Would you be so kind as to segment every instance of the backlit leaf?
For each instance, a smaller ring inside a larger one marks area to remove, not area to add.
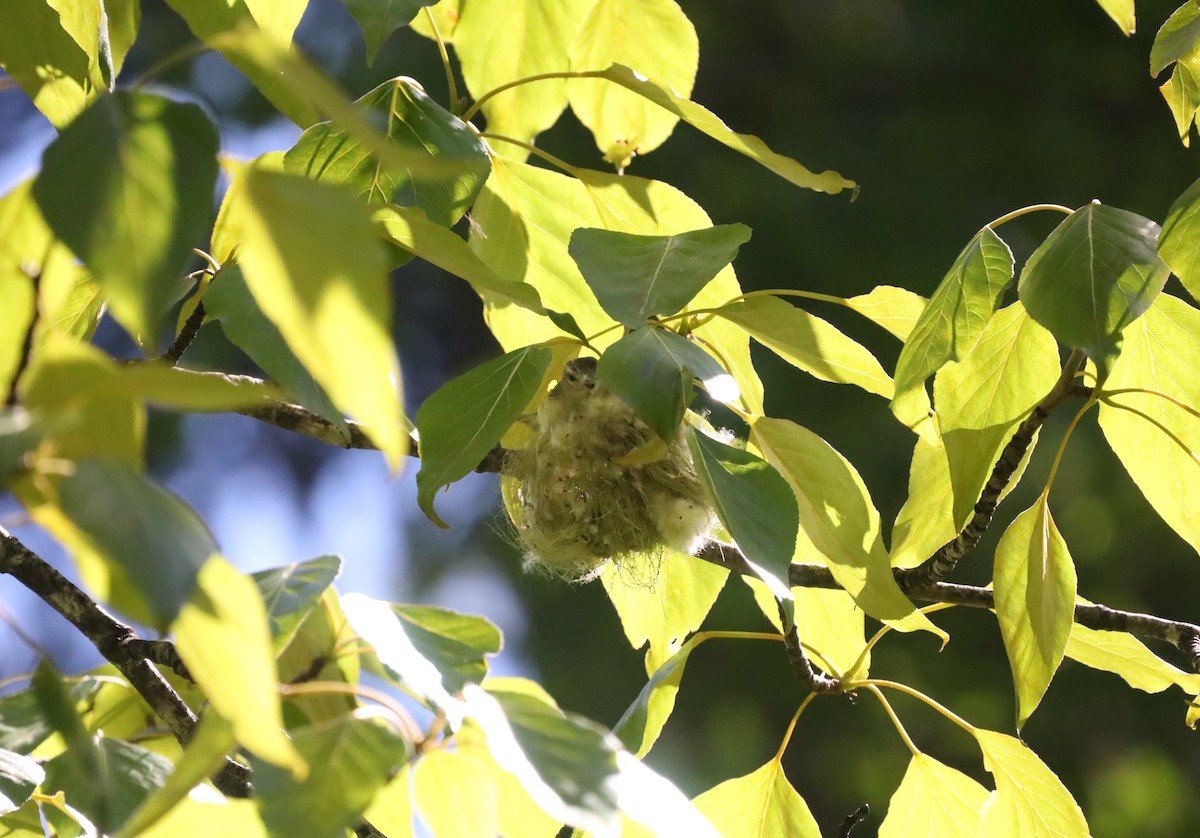
[[[990,792],[968,776],[922,753],[913,754],[900,785],[891,798],[887,814],[879,829],[879,838],[917,838],[922,835],[931,838],[974,838],[977,834],[980,812]]]
[[[786,482],[772,465],[746,451],[729,446],[690,427],[687,434],[698,476],[712,497],[715,510],[723,526],[734,540],[753,570],[769,587],[778,600],[791,600],[791,593],[788,583],[788,570],[794,550],[798,526],[796,503]]]
[[[679,311],[735,257],[740,246],[750,239],[750,230],[742,224],[723,225],[666,236],[645,236],[594,228],[579,228],[572,233],[568,251],[603,308],[612,317],[630,328],[638,328],[655,315],[671,315]]]
[[[795,623],[813,664],[831,676],[848,680],[867,678],[871,659],[864,635],[864,612],[845,591],[819,588],[793,587],[792,591],[795,599],[794,617]],[[778,603],[764,583],[750,576],[741,576],[742,580],[751,588],[756,602],[763,614],[777,631],[782,632]]]
[[[987,226],[962,250],[925,307],[906,340],[897,362],[895,377],[895,395],[891,405],[894,415],[911,428],[924,418],[927,408],[921,393],[925,380],[949,361],[960,360],[967,355],[982,335],[1013,275],[1013,256],[1006,243]]]
[[[73,120],[97,94],[98,90],[89,65],[89,57],[64,28],[59,12],[44,0],[10,0],[4,7],[5,26],[0,27],[0,65],[55,127],[61,129]]]
[[[276,325],[291,349],[338,407],[363,423],[363,430],[386,456],[393,469],[398,468],[406,450],[408,436],[403,431],[399,366],[391,336],[391,304],[385,256],[367,208],[345,188],[248,166],[240,173],[241,199],[228,207],[229,224],[243,236],[237,258],[247,284],[263,313]]]
[[[706,816],[722,835],[743,838],[820,838],[821,833],[818,825],[807,805],[788,780],[779,761],[772,760],[750,774],[726,781],[700,795],[694,801],[697,809]]]
[[[341,571],[342,559],[334,555],[324,555],[310,560],[254,573],[250,576],[258,587],[267,612],[274,649],[279,652],[291,641],[301,621],[308,615],[315,604]]]
[[[1122,330],[1144,313],[1161,290],[1169,272],[1157,254],[1158,224],[1131,212],[1093,203],[1070,214],[1036,250],[1024,266],[1019,285],[1020,298],[1031,316],[1052,332],[1063,345],[1084,350],[1097,366],[1103,382],[1118,351]]]
[[[1123,34],[1132,35],[1135,31],[1135,9],[1134,0],[1097,0],[1098,4],[1120,28]]]
[[[674,708],[680,682],[688,659],[697,644],[696,637],[683,643],[678,650],[655,670],[633,704],[628,708],[614,727],[614,732],[629,751],[639,758],[643,757],[654,745]]]
[[[983,729],[972,729],[984,755],[985,767],[994,776],[997,788],[985,804],[977,835],[993,838],[1009,838],[1013,836],[1035,835],[1050,838],[1087,838],[1090,833],[1082,812],[1070,793],[1053,772],[1021,741],[1005,734]]]
[[[1152,393],[1127,392],[1105,397],[1100,403],[1099,422],[1108,443],[1155,511],[1191,546],[1200,552],[1200,420],[1170,400],[1175,399],[1194,410],[1200,408],[1200,311],[1171,295],[1161,295],[1145,316],[1126,328],[1124,343],[1104,389],[1144,388]]]
[[[1110,672],[1119,676],[1131,687],[1150,693],[1159,693],[1174,684],[1192,696],[1200,695],[1200,674],[1184,672],[1151,652],[1139,639],[1125,632],[1099,631],[1076,624],[1072,624],[1065,655],[1094,669]]]
[[[1151,76],[1158,76],[1166,67],[1175,62],[1183,60],[1190,56],[1200,44],[1200,10],[1191,4],[1184,3],[1177,8],[1159,30],[1155,37],[1149,57]]]
[[[1196,180],[1172,205],[1158,239],[1158,253],[1195,300],[1200,300],[1200,250],[1195,246],[1200,234],[1200,180]],[[1192,106],[1192,114],[1196,112],[1196,105]]]
[[[426,399],[417,412],[417,427],[420,438],[421,468],[417,475],[418,504],[428,517],[440,526],[446,526],[434,511],[433,500],[438,491],[472,471],[519,417],[536,394],[553,353],[547,347],[526,347],[487,362],[450,381]]]
[[[893,286],[882,285],[874,288],[868,293],[848,298],[844,301],[848,307],[871,320],[901,340],[906,340],[911,333],[928,303],[927,299],[909,290]]]
[[[488,765],[471,754],[441,749],[425,754],[416,762],[411,780],[411,796],[421,819],[432,835],[470,837],[494,836],[499,834],[498,789]]]
[[[118,739],[101,737],[96,744],[100,760],[98,767],[82,761],[69,749],[47,763],[43,788],[55,792],[62,791],[73,808],[83,813],[105,834],[109,834],[132,814],[139,805],[163,785],[173,768],[169,760],[138,745]],[[97,776],[96,767],[103,774],[103,780]]]
[[[889,399],[893,396],[892,380],[869,350],[850,338],[826,321],[777,297],[771,296],[756,296],[716,309],[719,316],[739,325],[754,338],[793,365],[824,381],[852,384]]]
[[[491,169],[486,148],[476,134],[461,120],[434,102],[414,80],[396,77],[375,88],[354,103],[393,143],[415,155],[424,155],[458,167],[458,173],[450,178],[440,171],[435,177],[423,176],[421,170],[385,164],[372,148],[336,122],[321,122],[307,129],[284,157],[284,169],[289,173],[345,185],[372,205],[390,203],[421,208],[434,223],[447,227],[453,225],[473,202]]]
[[[1042,497],[1034,506],[1018,515],[1005,532],[996,548],[994,573],[995,609],[1013,674],[1017,700],[1017,729],[1022,728],[1041,700],[1062,660],[1073,620],[1077,581],[1073,561]]]
[[[597,70],[619,63],[660,79],[685,98],[690,95],[698,67],[699,47],[694,27],[674,0],[601,0],[593,5],[575,36],[568,51],[572,70]],[[679,118],[631,91],[615,90],[602,80],[570,79],[567,88],[571,109],[592,134],[606,161],[622,169],[635,154],[646,154],[658,147],[671,133]]]
[[[344,5],[358,23],[366,44],[368,65],[372,64],[382,46],[394,31],[408,24],[420,11],[422,7],[434,4],[438,0],[392,0],[382,3],[375,0],[343,0]]]
[[[806,560],[827,564],[836,580],[866,613],[902,631],[927,630],[946,640],[947,636],[916,609],[899,588],[893,576],[881,539],[879,515],[861,478],[851,464],[816,434],[790,421],[761,417],[751,421],[751,439],[789,483],[799,506],[801,541],[795,551]]]
[[[45,777],[45,771],[39,763],[30,757],[10,751],[0,749],[0,815],[5,815],[18,809]]]
[[[33,191],[48,225],[82,260],[108,297],[113,314],[134,337],[152,348],[163,313],[179,296],[178,281],[192,255],[191,249],[210,223],[212,193],[216,176],[217,134],[199,106],[176,103],[157,95],[121,90],[97,101],[60,134],[47,150]]]
[[[201,568],[194,593],[172,625],[177,651],[197,684],[214,710],[231,724],[237,742],[258,757],[302,777],[308,767],[282,728],[279,686],[266,609],[255,583],[216,555]],[[255,770],[256,789],[260,777]]]
[[[830,170],[816,174],[793,159],[773,152],[761,139],[752,135],[735,133],[718,117],[702,106],[689,100],[675,91],[668,81],[647,77],[620,63],[615,64],[596,74],[634,92],[680,118],[715,140],[749,157],[795,185],[830,194],[836,194],[848,188],[857,188],[855,183]]]

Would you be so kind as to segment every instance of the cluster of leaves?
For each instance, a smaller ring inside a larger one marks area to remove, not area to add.
[[[59,131],[36,176],[0,199],[0,394],[10,394],[0,420],[0,481],[68,550],[90,595],[141,624],[170,635],[191,680],[169,675],[180,698],[205,713],[183,746],[156,724],[144,697],[109,667],[75,679],[40,668],[27,690],[0,699],[0,823],[11,835],[57,833],[178,834],[197,821],[238,834],[337,835],[365,820],[388,835],[412,835],[416,816],[435,833],[551,835],[562,822],[594,834],[818,835],[817,823],[780,768],[791,730],[764,767],[689,800],[641,763],[669,719],[689,655],[707,639],[781,639],[795,629],[814,662],[846,691],[865,691],[884,704],[912,755],[881,834],[1087,834],[1087,824],[1069,792],[1036,755],[1011,735],[977,728],[907,686],[869,677],[873,649],[892,630],[946,634],[908,600],[893,571],[919,565],[968,527],[1006,445],[1051,394],[1082,393],[1121,462],[1167,524],[1200,550],[1200,309],[1162,290],[1170,271],[1199,296],[1200,182],[1182,194],[1163,224],[1108,206],[1030,208],[1067,214],[1019,272],[997,228],[1031,209],[989,223],[967,244],[930,300],[888,285],[845,299],[788,290],[743,293],[731,264],[749,229],[713,223],[697,203],[667,183],[577,167],[539,152],[532,142],[570,107],[617,169],[660,145],[680,120],[801,187],[833,194],[857,187],[835,172],[814,173],[688,100],[699,54],[692,26],[673,0],[373,4],[347,0],[373,56],[395,28],[409,24],[454,52],[470,97],[439,105],[411,78],[390,79],[352,103],[289,43],[305,2],[224,4],[168,0],[202,42],[226,58],[304,132],[292,148],[224,165],[230,181],[213,219],[220,135],[201,109],[137,87],[113,88],[138,27],[138,3],[13,1],[0,14],[0,63]],[[477,467],[497,444],[520,445],[521,417],[535,411],[565,362],[585,350],[600,355],[598,376],[666,440],[684,423],[698,386],[745,425],[747,445],[736,449],[688,427],[694,459],[774,633],[698,632],[729,572],[678,554],[666,557],[654,586],[630,586],[614,571],[601,577],[634,649],[646,648],[647,685],[612,732],[562,710],[535,682],[487,675],[501,635],[485,618],[334,593],[340,560],[327,556],[248,578],[230,567],[195,512],[142,475],[147,405],[178,411],[256,410],[284,400],[304,406],[346,444],[361,433],[399,470],[415,425],[420,442],[419,505],[437,523],[436,493]],[[1137,689],[1200,692],[1200,675],[1182,673],[1126,633],[1092,631],[1073,623],[1078,584],[1071,556],[1049,513],[1049,481],[1037,502],[1012,520],[995,553],[995,609],[1013,671],[1019,728],[1032,714],[1065,656],[1119,675]],[[916,435],[908,498],[885,545],[883,522],[854,466],[811,430],[767,414],[749,349],[752,338],[809,376],[878,394]],[[388,273],[415,255],[470,283],[505,354],[446,384],[408,421],[391,327]],[[885,700],[886,690],[914,694],[975,737],[994,790],[922,753]],[[155,357],[167,315],[178,308],[175,334],[203,317],[262,369],[268,381],[183,369]],[[1198,104],[1191,67],[1200,39],[1190,3],[1163,26],[1151,65],[1177,66],[1165,92],[1185,136]],[[863,345],[788,300],[797,297],[851,308],[904,342],[893,377]],[[105,309],[150,358],[121,364],[90,342]],[[203,784],[234,752],[253,767],[253,799],[232,799]],[[825,565],[840,589],[791,588],[789,570],[797,562]],[[408,694],[406,705],[361,683],[366,672]],[[204,266],[188,275],[193,245],[207,237]],[[865,616],[884,624],[868,641]],[[467,239],[452,229],[470,211]],[[1122,3],[1102,3],[1120,23]]]

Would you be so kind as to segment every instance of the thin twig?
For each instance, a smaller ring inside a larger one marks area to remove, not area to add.
[[[869,804],[864,803],[844,819],[839,827],[838,834],[839,838],[849,838],[850,834],[860,823],[866,819],[870,812]]]
[[[40,316],[40,293],[41,269],[24,271],[31,281],[33,296],[33,312],[23,338],[17,363],[11,376],[9,390],[5,397],[4,406],[10,408],[16,406],[18,402],[18,387],[19,381],[29,362],[35,333]]]
[[[203,302],[199,301],[185,322],[177,336],[168,349],[160,356],[160,360],[167,362],[171,366],[175,366],[194,339],[203,324],[206,314]]]

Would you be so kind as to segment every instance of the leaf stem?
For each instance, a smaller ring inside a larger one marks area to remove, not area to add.
[[[891,705],[887,700],[880,688],[874,684],[865,684],[864,688],[871,692],[880,702],[907,748],[913,756],[918,756],[922,753],[912,740]]]
[[[387,710],[398,731],[412,743],[420,742],[423,736],[415,721],[405,708],[393,698],[384,692],[365,685],[328,681],[313,681],[303,683],[281,684],[279,688],[281,694],[286,697],[310,695],[344,694],[366,699],[376,703]]]
[[[539,148],[534,144],[504,135],[485,132],[480,132],[480,137],[487,139],[493,139],[509,143],[520,147],[532,154],[539,157],[565,172],[573,174],[577,168],[565,161]]]
[[[1161,398],[1190,414],[1200,420],[1200,411],[1177,398],[1160,391],[1144,388],[1121,388],[1110,390],[1102,389],[1097,393],[1096,397],[1115,407],[1125,407],[1107,398],[1114,395],[1134,394],[1149,395]]]
[[[816,696],[816,692],[810,692],[801,703],[792,718],[786,730],[782,741],[779,748],[774,756],[773,761],[777,763],[781,762],[783,756],[789,744],[800,717],[803,712]]]
[[[1098,402],[1094,393],[1075,414],[1063,435],[1056,453],[1043,493],[1043,499],[1048,498],[1051,487],[1054,481],[1068,442],[1079,421],[1090,408]]]
[[[1176,434],[1159,421],[1143,411],[1128,405],[1105,399],[1106,403],[1115,408],[1128,411],[1148,421],[1169,437],[1179,448],[1185,452],[1196,465],[1200,467],[1200,456],[1195,452]]]
[[[453,113],[456,109],[459,98],[457,87],[445,42],[438,27],[430,6],[424,6],[423,10],[428,24],[434,35],[446,76],[448,88],[449,108]]]
[[[975,727],[930,697],[919,691],[904,684],[884,679],[867,679],[860,682],[854,682],[846,686],[850,689],[876,687],[889,688],[904,693],[921,701],[949,720],[973,735],[976,729]]]
[[[1061,212],[1069,216],[1075,211],[1070,208],[1062,205],[1048,203],[1044,203],[1027,206],[1007,213],[989,223],[982,229],[995,228],[1025,215],[1048,210]]]
[[[490,90],[484,94],[469,107],[461,116],[464,121],[468,121],[475,116],[486,102],[498,94],[518,86],[538,81],[555,79],[590,78],[603,78],[603,71],[557,71],[529,76],[508,82]]]

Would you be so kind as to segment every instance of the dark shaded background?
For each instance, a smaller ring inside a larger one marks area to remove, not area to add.
[[[701,203],[718,223],[742,221],[755,231],[736,264],[745,288],[793,287],[849,296],[886,282],[929,295],[965,242],[986,222],[1027,203],[1052,202],[1078,206],[1094,198],[1157,219],[1200,172],[1194,153],[1184,149],[1147,69],[1151,38],[1175,4],[1139,3],[1140,33],[1127,40],[1090,0],[947,3],[937,1],[681,0],[700,33],[701,65],[693,97],[740,131],[753,133],[814,169],[834,168],[863,186],[857,202],[801,191],[683,125],[661,150],[633,162],[630,173],[670,181]],[[394,599],[436,602],[489,615],[505,628],[509,645],[497,668],[536,675],[564,707],[613,725],[644,682],[640,653],[630,651],[600,586],[571,586],[520,573],[518,557],[498,531],[492,478],[475,478],[450,492],[458,527],[446,534],[420,522],[407,484],[389,486],[369,455],[330,451],[239,419],[159,420],[152,440],[156,473],[209,517],[227,515],[217,534],[239,543],[243,565],[273,566],[334,549],[346,554],[349,569],[340,586]],[[1194,834],[1200,806],[1194,793],[1200,762],[1179,691],[1151,697],[1068,660],[1024,736],[1073,791],[1097,836]],[[1196,621],[1197,556],[1157,518],[1107,450],[1092,418],[1073,437],[1052,496],[1052,509],[1079,568],[1081,595],[1115,606]],[[775,644],[713,642],[691,658],[673,719],[648,761],[693,795],[768,761],[803,693]],[[873,835],[909,757],[876,701],[816,701],[801,720],[784,763],[827,834],[864,801],[874,812],[854,835]],[[757,356],[771,411],[820,432],[860,469],[886,522],[902,505],[913,439],[876,396],[810,379],[764,352]],[[954,609],[936,616],[953,640],[939,655],[932,636],[892,636],[877,651],[872,674],[910,683],[977,725],[1012,733],[1014,710],[1010,673],[992,616]],[[414,264],[396,275],[397,324],[411,409],[442,382],[496,353],[467,286]],[[432,43],[403,30],[367,69],[361,35],[349,15],[333,0],[313,0],[296,40],[356,97],[392,75],[412,75],[443,103],[446,84]],[[207,102],[233,150],[285,148],[294,137],[236,72],[212,55],[175,66],[162,80]],[[974,740],[911,699],[893,702],[920,748],[987,783]],[[960,581],[986,583],[998,532],[1039,491],[1066,422],[1058,415],[1049,422],[1022,487],[1001,507],[999,523],[961,569]],[[126,80],[192,40],[183,22],[158,2],[149,2]],[[757,631],[765,626],[742,583],[733,580],[706,626]],[[602,166],[586,132],[568,115],[538,144],[576,164]],[[890,369],[900,346],[870,324],[840,310],[813,308],[876,351]],[[11,91],[0,95],[0,124],[13,129],[0,153],[47,129]],[[1020,263],[1059,218],[1044,214],[1002,228]],[[219,335],[206,329],[189,362],[235,364]],[[263,523],[282,505],[295,517],[291,540],[282,544]],[[266,461],[273,476],[256,483],[243,473]]]

